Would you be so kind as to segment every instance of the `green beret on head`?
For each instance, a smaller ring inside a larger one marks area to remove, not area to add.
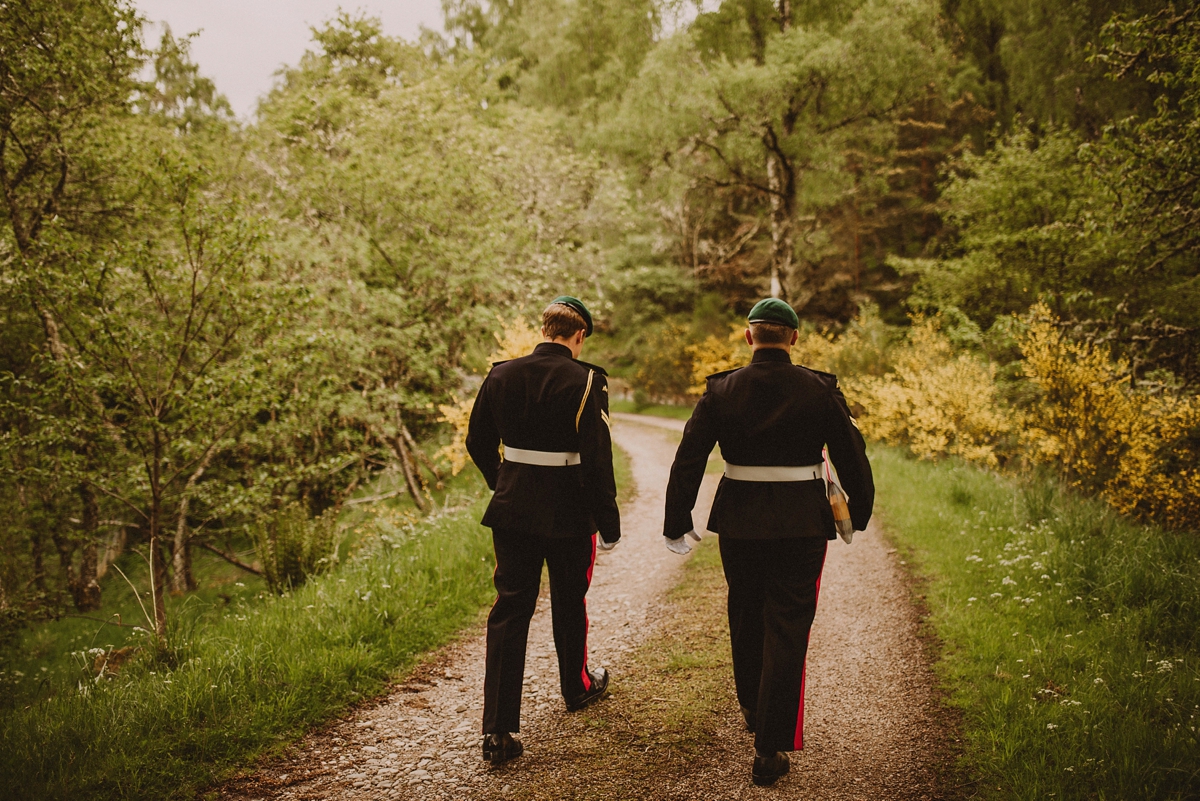
[[[566,305],[580,314],[586,324],[585,337],[591,336],[593,332],[593,320],[589,311],[582,301],[574,297],[565,295],[555,298],[551,304],[561,304]]]
[[[752,309],[748,317],[748,323],[771,323],[786,326],[797,330],[799,326],[798,316],[791,306],[782,300],[775,298],[768,298],[758,302]]]

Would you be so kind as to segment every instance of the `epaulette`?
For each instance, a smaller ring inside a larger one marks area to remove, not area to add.
[[[806,367],[804,368],[817,375],[824,383],[832,388],[837,389],[839,385],[838,377],[834,374]]]
[[[500,366],[507,363],[513,360],[504,360],[500,361],[494,362],[490,365],[494,368]]]
[[[590,369],[596,371],[599,375],[607,377],[607,372],[601,367],[597,365],[592,364],[578,360],[576,360],[578,364],[585,367]]]
[[[722,378],[739,370],[743,369],[743,367],[732,368],[732,369],[719,372],[706,376],[706,382],[715,379]]]

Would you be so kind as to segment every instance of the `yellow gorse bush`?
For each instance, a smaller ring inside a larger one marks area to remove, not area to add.
[[[470,416],[475,400],[473,395],[452,405],[438,405],[442,415],[438,421],[450,423],[454,430],[451,442],[436,453],[436,458],[444,458],[450,462],[452,474],[457,475],[467,464],[469,457],[465,444]],[[534,328],[524,317],[517,317],[507,323],[500,317],[501,332],[493,334],[499,347],[488,357],[491,363],[528,356],[543,339],[539,328]]]
[[[919,458],[931,459],[951,455],[989,466],[999,465],[1002,446],[1010,440],[1015,426],[1014,415],[1001,407],[997,394],[995,367],[968,354],[956,354],[935,319],[916,319],[906,339],[893,354],[893,370],[882,376],[847,376],[845,391],[868,410],[859,421],[865,436],[890,444],[905,445]]]
[[[729,334],[723,337],[711,335],[698,344],[689,346],[685,349],[692,360],[692,385],[688,390],[689,394],[698,396],[704,393],[706,376],[743,366],[749,363],[751,352],[743,337],[745,327],[739,324],[733,324]]]
[[[1200,402],[1197,398],[1144,393],[1130,387],[1128,362],[1113,359],[1101,349],[1067,339],[1045,306],[1032,310],[1031,323],[1021,343],[1026,376],[1040,388],[1042,395],[1020,436],[1029,460],[1055,463],[1073,485],[1089,493],[1098,493],[1120,513],[1155,519],[1175,528],[1194,528],[1200,525],[1200,473],[1196,469],[1197,441],[1200,437]]]
[[[998,465],[997,447],[1011,436],[1013,425],[997,403],[994,368],[968,355],[955,355],[949,341],[940,333],[936,320],[918,320],[905,342],[897,349],[891,371],[879,376],[849,374],[841,376],[849,402],[868,409],[859,422],[866,435],[887,443],[907,446],[915,455],[924,458],[955,455],[988,465]],[[792,349],[792,362],[820,370],[832,371],[840,364],[864,364],[880,346],[868,339],[869,326],[856,325],[839,337],[808,331]],[[751,352],[744,340],[744,325],[735,325],[726,337],[712,336],[690,349],[693,360],[693,394],[703,394],[706,375],[748,364]]]

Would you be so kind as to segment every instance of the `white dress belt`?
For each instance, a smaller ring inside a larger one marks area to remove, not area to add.
[[[818,464],[807,466],[750,466],[736,465],[726,462],[724,472],[726,477],[736,481],[759,482],[795,482],[822,479],[823,464]]]
[[[524,464],[542,466],[569,466],[581,464],[581,455],[577,452],[552,452],[521,449],[505,445],[503,457],[505,461]]]

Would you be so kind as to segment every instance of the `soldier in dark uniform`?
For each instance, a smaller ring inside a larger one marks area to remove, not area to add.
[[[492,528],[496,560],[494,583],[499,594],[488,618],[483,724],[483,757],[496,765],[520,755],[524,748],[511,734],[518,731],[528,628],[537,602],[543,561],[548,565],[554,638],[559,662],[561,691],[569,711],[580,709],[605,695],[609,684],[608,671],[588,669],[586,594],[590,585],[597,547],[611,550],[621,537],[612,459],[605,370],[577,360],[585,338],[593,332],[592,316],[580,300],[565,295],[552,302],[543,313],[542,341],[529,356],[495,364],[479,390],[470,419],[466,447],[494,494],[481,523]]]
[[[746,337],[754,352],[749,366],[712,375],[686,427],[674,461],[667,490],[664,532],[668,548],[680,554],[690,550],[685,534],[699,540],[691,514],[711,450],[718,442],[726,465],[706,528],[720,535],[719,546],[728,587],[728,610],[736,691],[748,728],[755,733],[754,783],[769,786],[789,770],[788,752],[802,748],[805,660],[828,540],[834,538],[835,524],[826,490],[822,451],[826,447],[847,495],[854,529],[865,529],[872,513],[874,486],[864,444],[835,376],[791,364],[790,349],[797,340],[798,317],[782,300],[766,299],[751,309]]]

